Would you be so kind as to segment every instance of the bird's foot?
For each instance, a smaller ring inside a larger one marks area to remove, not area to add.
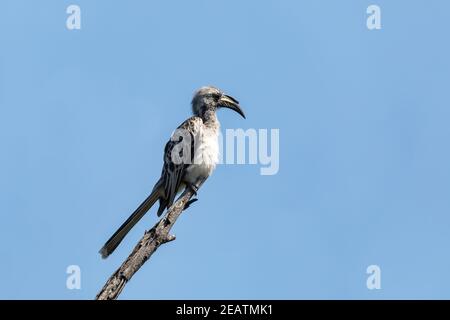
[[[197,195],[197,193],[199,189],[199,187],[194,184],[189,184],[189,186],[188,186],[193,192],[196,197]]]
[[[200,188],[196,185],[194,184],[189,184],[187,187],[193,192],[193,196],[197,197],[197,193],[199,189]],[[191,199],[188,201],[186,203],[183,210],[185,210],[190,207],[190,205],[199,200],[196,198],[192,199]]]
[[[199,200],[196,198],[192,199],[191,199],[187,202],[186,203],[183,210],[185,210],[189,208],[191,204]]]

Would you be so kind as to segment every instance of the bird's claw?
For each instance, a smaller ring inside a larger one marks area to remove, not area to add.
[[[193,198],[195,199],[192,199],[187,202],[186,203],[184,207],[184,211],[185,210],[190,207],[191,204],[199,200],[197,198]]]
[[[197,195],[197,193],[199,189],[199,187],[198,187],[194,184],[190,184],[189,187],[193,192],[196,197]]]

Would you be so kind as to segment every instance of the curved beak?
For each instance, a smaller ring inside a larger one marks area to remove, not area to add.
[[[219,106],[231,109],[240,114],[244,119],[246,118],[244,113],[241,108],[238,101],[232,97],[224,94],[220,99],[218,103]]]

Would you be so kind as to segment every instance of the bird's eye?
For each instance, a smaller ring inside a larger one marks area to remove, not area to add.
[[[206,95],[207,98],[212,99],[216,101],[218,101],[220,97],[220,95],[213,93],[209,93],[211,94]]]

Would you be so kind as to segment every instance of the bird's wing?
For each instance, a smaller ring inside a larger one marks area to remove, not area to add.
[[[194,152],[194,143],[203,122],[201,118],[195,116],[188,119],[181,124],[174,133],[166,145],[164,153],[164,164],[161,177],[161,181],[164,189],[165,207],[170,207],[173,203],[176,195],[180,187],[186,169],[193,160]],[[177,155],[178,153],[178,158],[175,162],[173,157]],[[190,158],[187,162],[186,158]],[[184,160],[180,163],[180,159]]]

